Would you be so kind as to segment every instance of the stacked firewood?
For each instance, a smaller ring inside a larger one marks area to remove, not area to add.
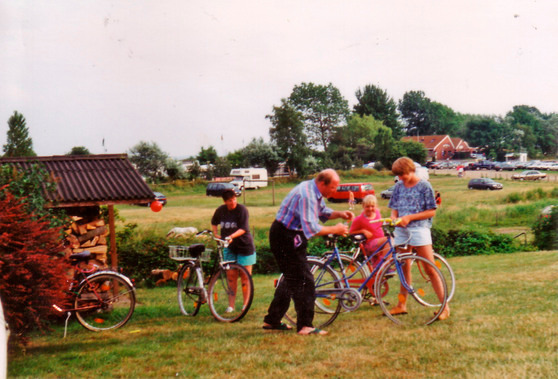
[[[70,254],[88,251],[92,252],[92,258],[103,266],[107,266],[107,253],[108,249],[107,242],[108,228],[99,213],[80,216],[71,216],[72,222],[71,227],[66,230],[66,235],[68,249]]]

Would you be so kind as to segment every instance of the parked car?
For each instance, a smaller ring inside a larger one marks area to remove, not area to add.
[[[524,180],[540,180],[545,179],[547,175],[538,171],[534,170],[527,170],[520,173],[514,174],[511,179],[523,181]]]
[[[494,169],[495,163],[490,161],[482,160],[484,161],[475,162],[471,163],[467,166],[464,168],[467,170],[479,170],[483,169],[490,170]]]
[[[381,198],[386,199],[390,199],[391,197],[395,186],[393,186],[381,192]]]
[[[348,183],[344,184],[340,184],[334,193],[332,193],[328,199],[328,201],[333,202],[348,202],[349,198],[349,192],[353,191],[355,202],[360,203],[365,196],[369,194],[375,194],[375,191],[371,183]]]
[[[440,163],[435,161],[428,161],[425,165],[426,168],[433,169],[438,169],[440,167]]]
[[[167,199],[165,195],[159,192],[154,192],[155,198],[155,200],[160,202],[163,206],[167,204]],[[149,203],[148,205],[150,205]]]
[[[515,165],[511,163],[505,162],[497,162],[494,167],[495,170],[498,171],[511,171],[515,170]]]
[[[492,179],[488,178],[478,178],[476,179],[471,179],[468,184],[468,189],[494,190],[500,190],[504,187],[503,186],[502,184],[497,182]]]
[[[153,192],[155,199],[155,200],[160,202],[163,206],[166,205],[167,201],[167,199],[165,195],[159,192]],[[147,202],[149,203],[138,204],[138,205],[145,206],[149,207],[151,204],[151,202]]]
[[[218,197],[222,196],[223,192],[230,189],[234,190],[236,196],[240,196],[242,192],[243,191],[234,185],[235,184],[224,182],[212,182],[207,184],[206,191],[206,195],[209,196],[213,196]]]

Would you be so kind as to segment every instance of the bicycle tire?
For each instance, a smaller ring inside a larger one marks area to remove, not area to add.
[[[448,303],[452,300],[455,293],[456,286],[455,275],[453,270],[450,265],[445,258],[438,253],[434,252],[434,258],[436,267],[440,270],[446,282],[448,291],[448,297],[447,301]]]
[[[76,318],[81,325],[87,329],[93,331],[102,331],[114,329],[121,327],[128,322],[134,312],[136,301],[135,290],[129,279],[123,275],[115,272],[98,272],[89,276],[79,284],[74,302]]]
[[[254,295],[254,286],[252,278],[247,269],[243,266],[236,263],[223,263],[216,273],[211,278],[208,289],[208,303],[212,314],[218,321],[225,322],[236,322],[242,319],[250,309]],[[242,296],[237,296],[237,291],[239,282],[242,293]]]
[[[196,316],[198,313],[204,299],[203,286],[203,278],[200,278],[197,266],[194,262],[188,262],[183,265],[178,274],[177,287],[177,294],[179,307],[182,314],[186,316]]]
[[[401,278],[398,273],[394,275],[393,270],[397,268],[394,260],[390,260],[383,265],[375,283],[377,300],[384,314],[391,320],[397,324],[414,326],[421,325],[428,325],[435,321],[443,310],[447,302],[447,286],[444,277],[435,264],[422,257],[414,255],[407,255],[398,258],[402,271],[404,266],[410,265],[411,269],[411,281],[410,285],[414,291],[407,296],[406,303],[406,313],[397,315],[390,314],[390,309],[394,307],[398,304],[399,300],[403,300],[398,290],[393,290],[389,292],[384,296],[379,296],[380,286],[378,285],[384,281],[390,281],[390,285],[394,288],[400,288],[401,284]],[[425,267],[427,267],[439,277],[444,299],[440,301],[432,285],[430,277],[426,274]]]
[[[315,301],[313,325],[317,328],[323,328],[331,324],[337,317],[341,311],[342,306],[339,300],[339,296],[319,296],[320,289],[326,291],[335,288],[344,288],[343,284],[340,280],[335,270],[329,266],[326,266],[324,262],[318,258],[309,258],[308,261],[314,278],[317,295]],[[297,327],[297,319],[293,301],[283,318],[293,327]],[[284,279],[282,274],[277,281],[277,287]]]

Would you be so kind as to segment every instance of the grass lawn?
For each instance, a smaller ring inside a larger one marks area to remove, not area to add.
[[[177,304],[175,287],[138,290],[138,306],[130,322],[124,328],[111,332],[93,334],[71,320],[67,338],[63,338],[63,326],[57,326],[47,334],[34,336],[26,351],[13,351],[9,358],[9,377],[239,377],[279,378],[308,377],[417,378],[421,377],[544,378],[557,377],[558,357],[558,316],[556,302],[558,298],[558,251],[544,251],[503,255],[463,257],[449,259],[457,278],[457,289],[450,319],[427,327],[405,328],[396,325],[381,315],[381,309],[364,304],[355,312],[342,314],[329,328],[329,336],[299,336],[292,332],[265,331],[261,329],[262,320],[273,294],[273,276],[255,275],[256,294],[252,308],[243,321],[233,324],[215,322],[205,304],[197,317],[188,318],[180,314]]]
[[[176,287],[138,288],[138,305],[130,322],[122,329],[100,334],[89,332],[71,320],[66,339],[62,325],[55,326],[53,332],[33,335],[28,349],[12,351],[9,358],[9,377],[271,377],[376,377],[380,378],[453,377],[538,377],[543,378],[558,377],[558,285],[558,251],[537,252],[453,258],[449,260],[456,274],[457,289],[452,305],[452,315],[449,320],[414,329],[400,327],[383,317],[379,308],[364,304],[355,312],[343,314],[328,328],[330,335],[301,337],[292,332],[265,331],[261,329],[262,320],[273,295],[273,276],[258,275],[254,277],[256,292],[252,309],[240,323],[225,324],[215,321],[205,305],[195,319],[180,315],[176,298]],[[434,188],[442,193],[443,202],[434,220],[435,226],[445,229],[471,229],[510,233],[530,232],[530,227],[544,206],[556,203],[556,182],[525,183],[500,180],[505,185],[502,191],[467,191],[467,180],[447,175],[434,175],[430,180]],[[201,230],[209,227],[214,209],[223,203],[220,198],[206,197],[203,186],[185,188],[158,186],[155,190],[165,193],[169,201],[161,212],[155,213],[146,207],[119,206],[120,224],[137,223],[139,233],[152,233],[163,236],[173,227],[194,226]],[[238,200],[250,210],[250,223],[258,243],[267,244],[267,232],[280,203],[294,184],[280,184],[255,191],[248,191]],[[377,194],[393,185],[393,175],[376,175],[357,179],[344,177],[343,182],[360,181],[373,182]],[[383,215],[388,216],[387,200],[378,199]],[[347,204],[328,204],[336,210],[347,209]],[[509,196],[521,197],[518,202],[509,202]]]

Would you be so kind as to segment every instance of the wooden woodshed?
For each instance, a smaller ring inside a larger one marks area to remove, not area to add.
[[[44,192],[45,197],[48,201],[48,207],[64,208],[74,221],[71,230],[67,231],[73,252],[78,252],[86,249],[95,254],[98,260],[103,261],[103,255],[106,263],[107,244],[105,236],[110,236],[111,255],[111,267],[117,267],[117,254],[115,236],[114,204],[145,204],[154,201],[153,192],[130,162],[126,154],[105,154],[103,155],[64,156],[19,157],[9,158],[0,158],[0,165],[15,165],[20,171],[37,164],[47,171],[57,184],[56,192]],[[99,208],[102,204],[107,206],[109,215],[109,231],[100,218]]]

